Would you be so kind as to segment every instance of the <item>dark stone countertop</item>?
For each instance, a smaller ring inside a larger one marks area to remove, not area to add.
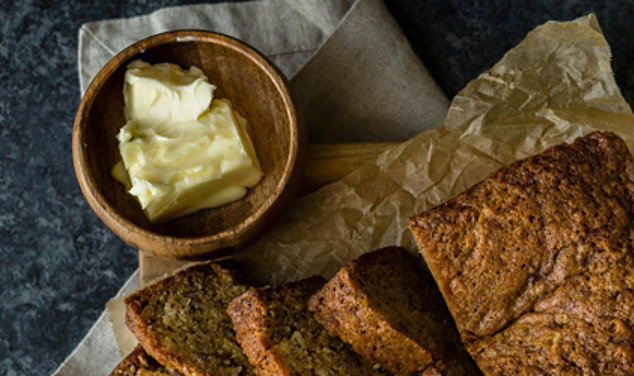
[[[144,14],[165,6],[194,2],[177,0],[87,1],[3,0],[0,5],[0,257],[4,260],[0,276],[0,375],[46,375],[54,371],[87,332],[104,307],[104,303],[113,295],[137,266],[136,253],[111,233],[89,209],[76,183],[71,158],[71,137],[74,115],[80,99],[76,71],[77,30],[82,23],[95,20]],[[470,80],[497,61],[505,52],[519,42],[529,30],[549,19],[568,20],[595,11],[613,51],[613,67],[625,97],[631,102],[634,98],[634,42],[634,1],[535,1],[387,0],[386,3],[404,29],[415,50],[446,93],[451,97]]]

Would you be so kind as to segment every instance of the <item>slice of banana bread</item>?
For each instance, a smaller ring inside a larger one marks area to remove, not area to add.
[[[347,376],[380,375],[386,374],[370,364],[365,363],[347,345],[337,338],[329,335],[313,317],[307,306],[309,297],[323,285],[325,280],[319,276],[279,286],[254,289],[250,289],[244,294],[234,300],[229,306],[228,311],[233,321],[239,341],[252,364],[256,366],[255,374],[260,376],[349,375]]]
[[[634,161],[624,142],[615,134],[596,132],[502,168],[462,194],[431,210],[410,219],[410,226],[419,247],[443,294],[467,348],[486,375],[634,375]]]
[[[110,376],[181,376],[181,374],[175,371],[169,370],[161,365],[153,359],[143,350],[142,346],[138,345],[127,357],[123,359],[119,365],[113,370]]]
[[[333,335],[352,345],[353,349],[371,363],[378,363],[385,369],[397,375],[412,375],[421,373],[451,375],[478,375],[479,371],[464,348],[440,294],[434,282],[415,257],[401,247],[387,247],[363,255],[344,268],[309,300],[309,309],[315,313],[315,318]]]
[[[252,375],[252,370],[236,339],[230,319],[226,312],[227,306],[233,299],[246,291],[247,287],[237,282],[232,269],[213,263],[194,266],[136,292],[125,299],[127,309],[126,322],[147,353],[161,364],[174,369],[187,376],[242,375]]]

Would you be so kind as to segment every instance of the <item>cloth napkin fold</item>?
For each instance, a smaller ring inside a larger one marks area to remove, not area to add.
[[[89,23],[82,26],[79,32],[79,80],[82,93],[103,65],[118,52],[134,42],[154,34],[175,29],[203,29],[216,31],[241,39],[265,55],[289,78],[296,105],[303,111],[311,142],[380,141],[400,141],[408,139],[422,131],[442,125],[449,102],[413,51],[398,25],[380,0],[265,0],[253,2],[187,6],[162,9],[149,15],[133,18]]]
[[[403,33],[380,0],[264,0],[242,3],[229,3],[165,8],[148,15],[126,19],[107,20],[83,24],[79,31],[78,65],[80,89],[83,94],[91,81],[105,63],[128,45],[154,34],[175,29],[202,29],[216,31],[241,39],[263,53],[289,78],[296,105],[303,112],[311,142],[380,141],[404,140],[414,135],[442,124],[449,102],[412,50]],[[117,365],[120,357],[107,313],[103,312],[82,341],[53,375],[106,375]],[[139,287],[138,269],[124,285],[116,296],[128,294]]]

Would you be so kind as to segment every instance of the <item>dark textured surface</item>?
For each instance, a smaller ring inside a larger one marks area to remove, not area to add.
[[[49,375],[83,337],[103,308],[105,301],[114,294],[137,265],[136,254],[105,228],[88,207],[76,184],[71,161],[71,135],[73,118],[79,99],[76,65],[77,29],[84,22],[106,18],[125,17],[147,13],[167,5],[202,2],[171,0],[99,1],[24,1],[2,0],[0,6],[0,254],[4,262],[0,275],[0,375]],[[496,61],[510,48],[519,42],[527,31],[549,19],[567,20],[595,11],[613,49],[613,63],[618,81],[627,100],[634,101],[634,68],[630,68],[634,55],[634,24],[630,21],[634,12],[634,1],[529,1],[387,0],[388,5],[412,42],[416,51],[447,94],[451,97],[467,82]]]

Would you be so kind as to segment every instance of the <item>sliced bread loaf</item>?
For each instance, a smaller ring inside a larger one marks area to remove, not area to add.
[[[237,282],[232,269],[213,263],[208,263],[189,268],[135,293],[125,299],[127,310],[126,322],[147,353],[161,364],[174,369],[185,375],[207,376],[228,375],[234,376],[251,375],[252,370],[236,339],[230,319],[226,312],[227,306],[233,299],[246,291],[247,287]]]
[[[594,132],[567,144],[555,146],[537,155],[505,166],[465,192],[437,207],[410,219],[411,230],[446,300],[467,348],[486,375],[634,375],[634,160],[623,140],[611,133]]]
[[[460,339],[440,294],[430,276],[425,279],[425,271],[415,257],[401,247],[387,247],[363,255],[344,268],[318,292],[310,299],[309,306],[318,321],[332,334],[338,336],[371,363],[378,363],[385,369],[397,375],[433,374],[454,375],[478,375],[479,371],[461,344]]]
[[[228,311],[234,323],[238,339],[251,363],[256,366],[256,374],[260,376],[346,375],[351,376],[379,375],[386,374],[375,367],[365,363],[353,352],[349,346],[337,338],[329,335],[325,329],[316,321],[307,306],[309,297],[323,285],[325,280],[319,277],[315,277],[276,287],[269,287],[257,289],[250,289],[243,295],[234,300],[229,306]]]

